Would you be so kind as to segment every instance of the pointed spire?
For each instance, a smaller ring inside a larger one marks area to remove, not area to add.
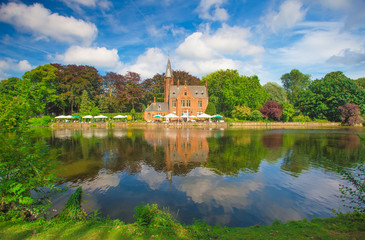
[[[165,74],[165,78],[173,78],[172,68],[171,67],[170,59],[168,56],[168,60],[166,69]]]

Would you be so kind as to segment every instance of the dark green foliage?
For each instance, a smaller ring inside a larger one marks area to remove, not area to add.
[[[83,192],[81,187],[80,187],[76,189],[76,190],[69,198],[64,208],[61,213],[57,216],[57,219],[63,221],[83,221],[87,219],[87,215],[83,208],[81,206],[82,200],[82,196]]]
[[[209,102],[207,107],[205,113],[211,115],[215,115],[216,113],[216,108],[214,103],[210,102]]]
[[[94,104],[91,101],[88,96],[88,93],[85,89],[82,94],[81,102],[79,111],[81,115],[89,115],[92,109]]]
[[[31,132],[23,129],[19,129],[11,134],[5,134],[0,136],[0,177],[1,181],[0,190],[1,203],[0,208],[0,213],[5,214],[9,212],[17,212],[25,218],[30,218],[35,217],[46,210],[53,194],[61,190],[54,185],[57,180],[54,170],[58,164],[55,158],[55,154],[51,152],[45,143],[32,140],[31,136]]]
[[[263,118],[262,113],[258,110],[254,110],[254,112],[253,110],[249,116],[249,120],[254,121],[261,121]]]
[[[284,102],[280,103],[280,104],[283,110],[282,113],[282,118],[281,118],[283,122],[287,122],[293,118],[291,117],[295,114],[295,110],[293,105],[288,102]]]

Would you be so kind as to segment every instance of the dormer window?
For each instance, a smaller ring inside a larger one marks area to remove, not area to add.
[[[174,95],[175,93],[176,92],[171,93]]]
[[[198,92],[196,90],[195,94],[198,95]]]
[[[184,95],[187,96],[187,92],[185,90]]]
[[[202,95],[205,93],[202,91],[201,94]]]
[[[158,109],[159,110],[161,110],[161,106],[159,104]]]

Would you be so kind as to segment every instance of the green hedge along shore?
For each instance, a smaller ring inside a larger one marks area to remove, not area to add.
[[[14,221],[0,222],[0,239],[90,239],[231,239],[339,239],[365,239],[365,214],[350,213],[348,214],[340,214],[336,217],[321,219],[293,221],[282,223],[276,221],[270,226],[260,226],[258,225],[245,228],[233,228],[214,226],[210,226],[198,221],[191,225],[182,225],[176,221],[170,222],[160,216],[161,220],[154,224],[148,225],[144,225],[137,221],[132,224],[125,224],[118,220],[112,220],[103,218],[93,217],[85,221],[64,221],[60,222],[54,219],[50,220],[40,219],[32,222],[20,221]]]

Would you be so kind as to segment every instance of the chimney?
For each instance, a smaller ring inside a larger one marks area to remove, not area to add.
[[[154,97],[154,103],[156,103],[156,97]]]
[[[179,87],[179,78],[177,82],[177,87]]]

